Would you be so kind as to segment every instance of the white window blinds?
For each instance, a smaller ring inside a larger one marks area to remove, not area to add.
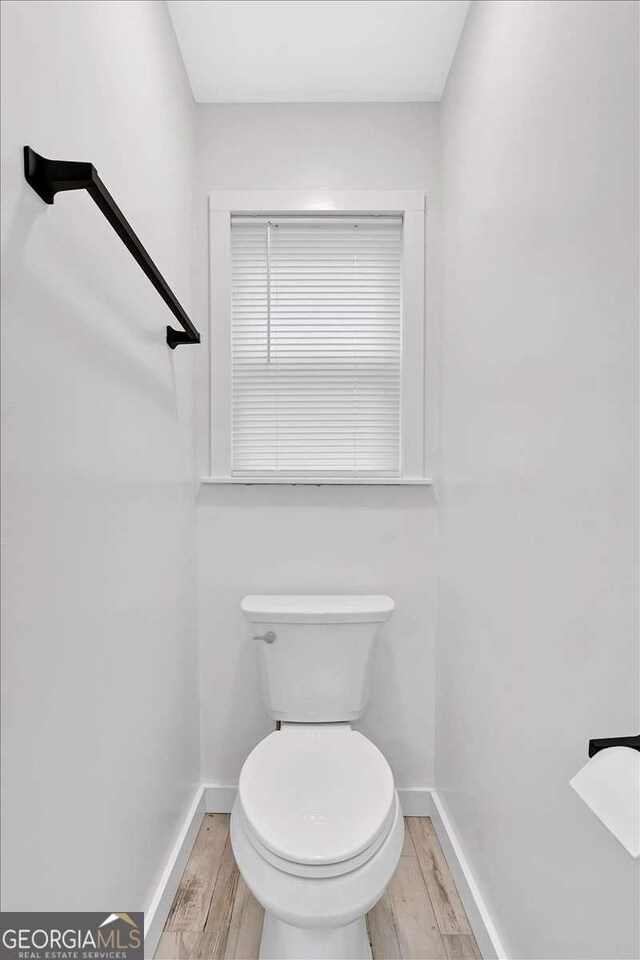
[[[329,476],[400,475],[400,462],[402,218],[398,217],[294,217],[276,218],[232,216],[232,474],[237,475]]]

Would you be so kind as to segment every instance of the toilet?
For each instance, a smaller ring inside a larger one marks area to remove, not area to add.
[[[264,960],[361,960],[372,957],[364,916],[382,895],[399,860],[404,838],[404,823],[391,769],[378,747],[350,726],[367,707],[373,658],[379,626],[390,617],[395,605],[388,596],[247,596],[241,605],[258,649],[263,695],[268,711],[281,727],[261,741],[247,757],[240,775],[238,793],[231,816],[231,840],[235,858],[245,883],[266,910],[259,956]]]

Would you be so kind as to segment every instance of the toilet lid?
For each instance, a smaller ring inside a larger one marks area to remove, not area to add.
[[[392,772],[382,753],[368,740],[345,724],[288,724],[283,731],[273,733],[256,746],[245,762],[239,779],[239,800],[251,831],[269,851],[290,862],[316,865],[337,863],[354,857],[373,845],[380,836],[389,831],[395,811],[395,790]]]

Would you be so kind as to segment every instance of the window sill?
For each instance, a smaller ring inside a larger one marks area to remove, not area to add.
[[[314,485],[318,486],[323,485],[394,486],[433,486],[433,478],[377,477],[279,477],[242,477],[230,476],[216,477],[206,476],[201,478],[201,484],[209,485]]]

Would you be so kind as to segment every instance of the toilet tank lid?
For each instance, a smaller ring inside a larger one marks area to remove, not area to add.
[[[382,622],[389,618],[395,606],[394,602],[390,597],[382,595],[254,595],[245,597],[241,603],[241,609],[250,621],[265,623]]]

